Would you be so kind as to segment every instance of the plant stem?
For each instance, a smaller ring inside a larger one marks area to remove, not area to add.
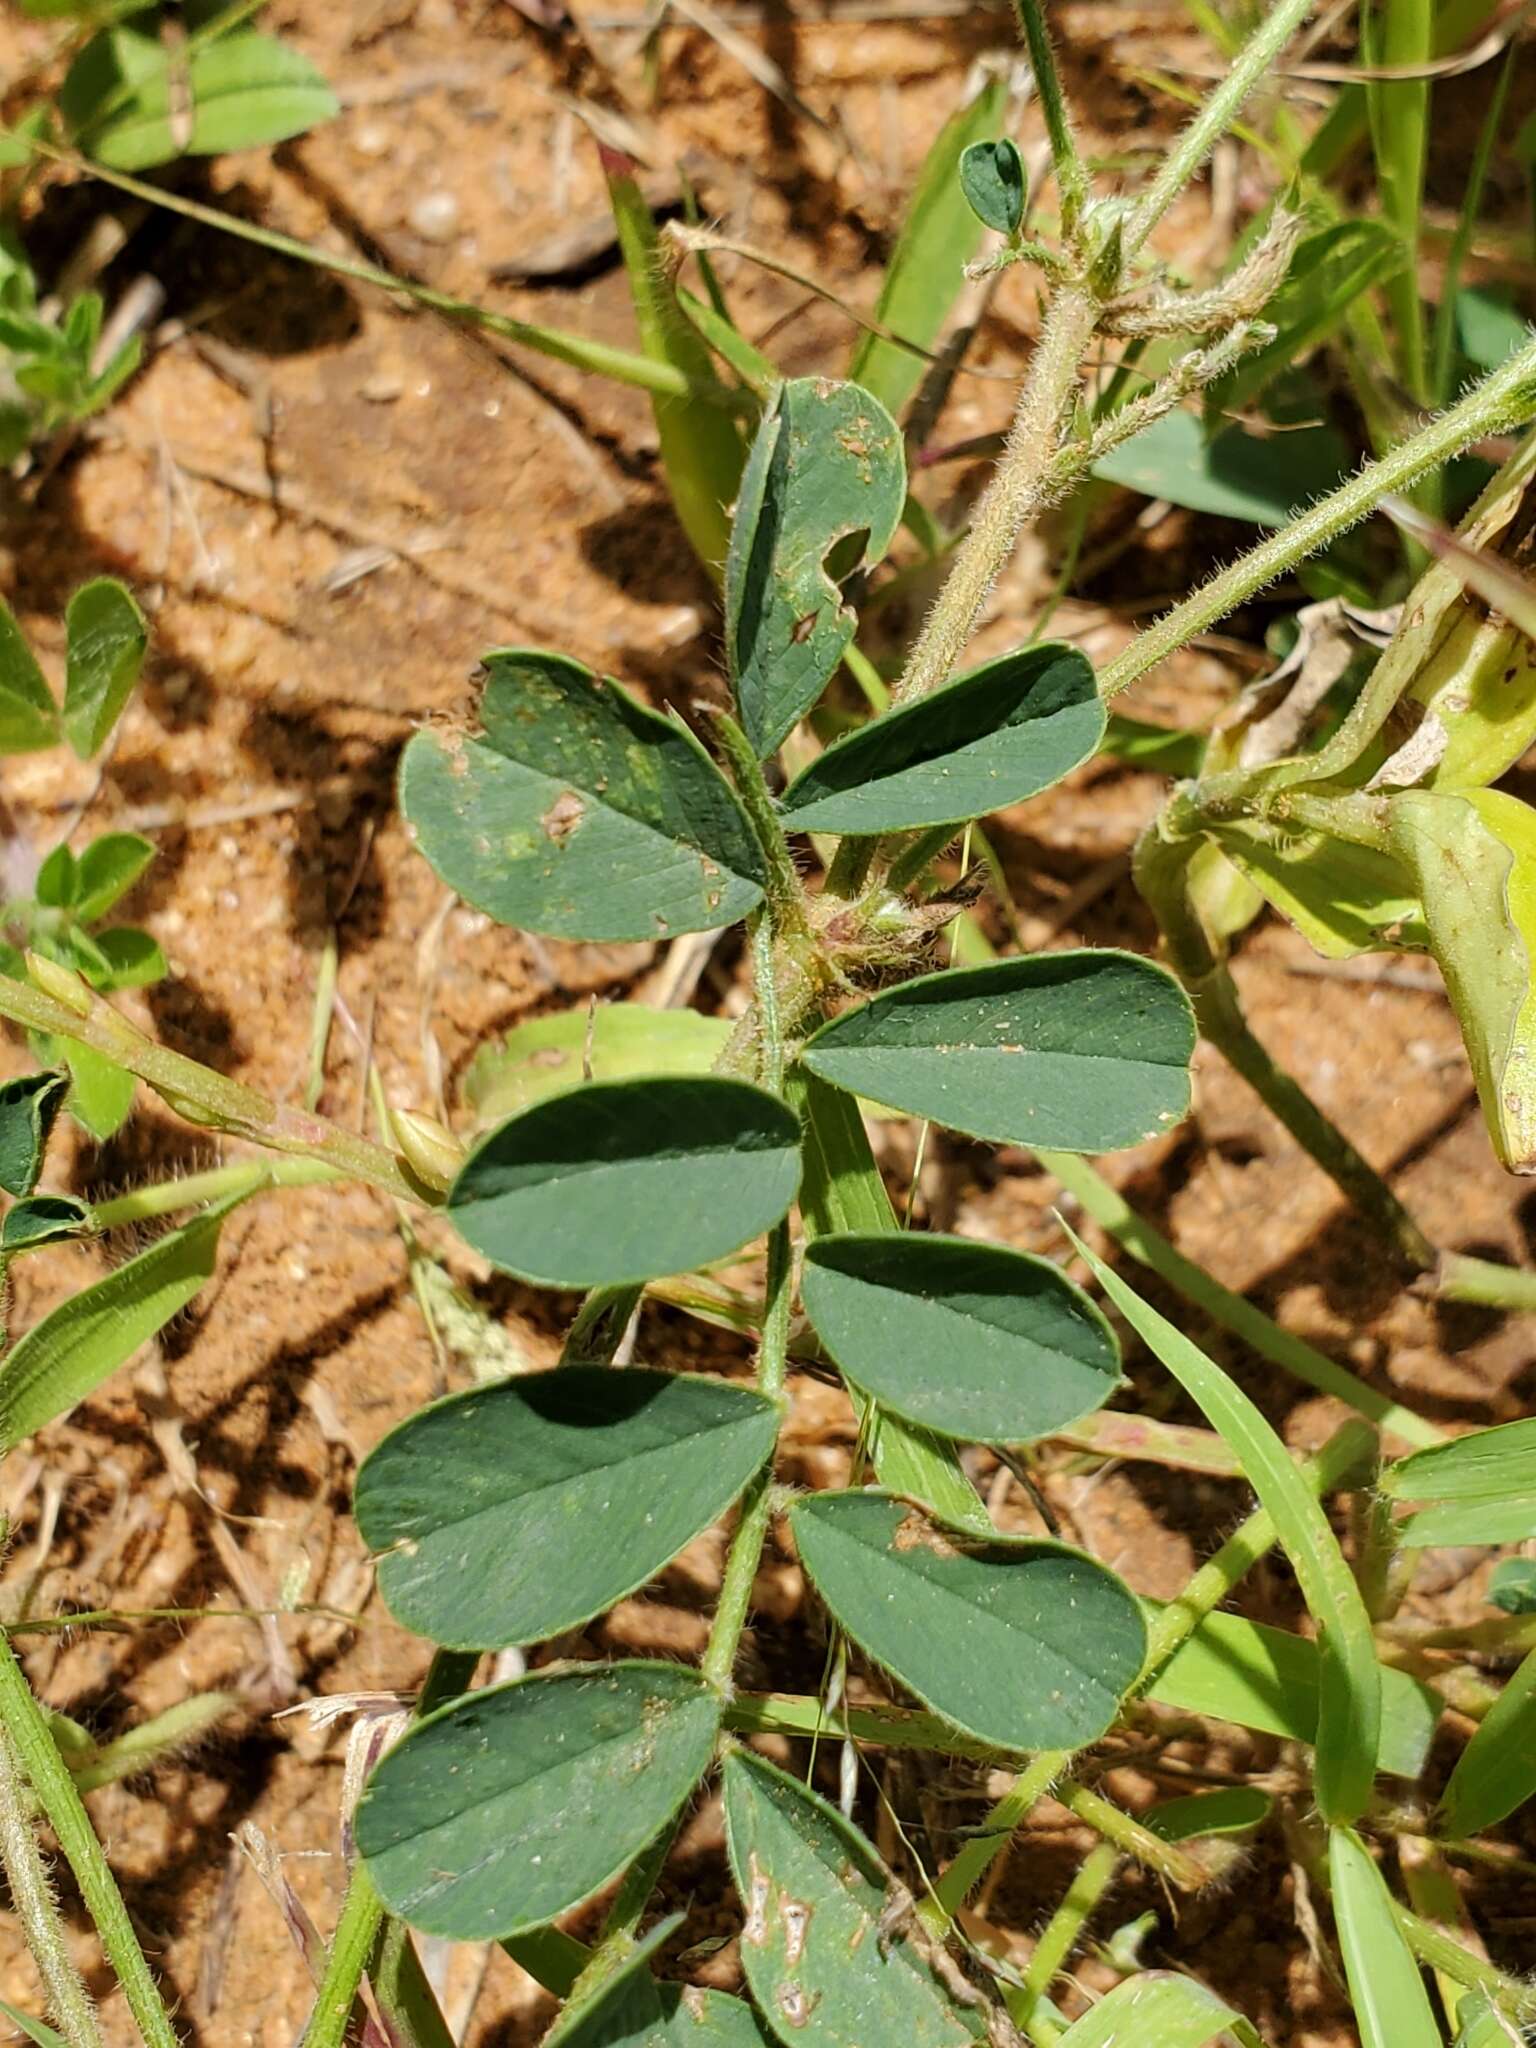
[[[1356,474],[1218,575],[1148,628],[1100,672],[1100,692],[1107,698],[1118,694],[1239,605],[1372,512],[1385,494],[1410,491],[1413,485],[1478,440],[1523,426],[1536,410],[1536,343],[1534,339],[1460,400],[1387,455],[1362,467]]]
[[[107,1002],[78,981],[78,1010],[26,983],[0,977],[0,1015],[29,1028],[80,1042],[140,1078],[176,1112],[190,1122],[250,1141],[271,1151],[300,1155],[419,1205],[438,1205],[442,1197],[416,1183],[393,1153],[319,1115],[278,1104],[242,1082],[234,1081],[149,1038]]]
[[[967,1842],[936,1881],[918,1909],[931,1933],[944,1935],[967,1898],[1033,1808],[1069,1766],[1071,1751],[1058,1750],[1040,1752],[987,1814],[976,1834]]]
[[[92,1207],[91,1217],[94,1228],[103,1231],[164,1216],[188,1208],[203,1207],[233,1196],[270,1188],[305,1186],[333,1182],[346,1177],[343,1169],[319,1160],[296,1156],[288,1159],[235,1164],[188,1176],[183,1179],[149,1185]]]
[[[1047,131],[1059,195],[1063,233],[1071,237],[1088,199],[1088,176],[1071,127],[1071,123],[1043,13],[1042,0],[1015,0]]]
[[[49,2010],[73,2048],[100,2048],[101,2039],[91,1998],[68,1950],[63,1925],[37,1839],[30,1788],[16,1748],[7,1731],[0,1726],[0,1856],[13,1905],[43,1984]]]
[[[381,2011],[412,2048],[457,2048],[417,1952],[411,1933],[405,1923],[390,1915],[380,1932],[370,1976]]]
[[[1124,1855],[1129,1856],[1185,1891],[1194,1891],[1211,1881],[1213,1874],[1175,1843],[1163,1839],[1102,1795],[1074,1781],[1065,1780],[1056,1788],[1059,1802]]]
[[[108,1961],[116,1975],[146,2048],[178,2048],[177,2038],[128,1915],[120,1891],[82,1801],[8,1638],[0,1636],[0,1721],[72,1871]]]
[[[1445,1441],[1445,1431],[1367,1384],[1353,1373],[1290,1332],[1183,1255],[1121,1196],[1086,1159],[1042,1151],[1034,1155],[1093,1219],[1126,1251],[1262,1356],[1315,1389],[1345,1403],[1384,1431],[1417,1449]]]
[[[1051,1987],[1083,1934],[1085,1926],[1112,1883],[1120,1863],[1120,1852],[1109,1842],[1101,1842],[1092,1849],[1074,1874],[1065,1896],[1041,1934],[1024,1972],[1024,1996],[1030,2009],[1042,1996],[1049,1996]]]
[[[1299,26],[1312,11],[1312,0],[1282,0],[1264,12],[1255,33],[1238,53],[1229,70],[1205,100],[1132,210],[1124,232],[1124,247],[1127,258],[1140,249],[1179,194],[1227,130],[1248,97]]]

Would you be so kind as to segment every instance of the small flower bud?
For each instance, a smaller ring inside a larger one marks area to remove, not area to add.
[[[412,1111],[392,1108],[390,1115],[397,1149],[403,1161],[415,1176],[427,1186],[446,1192],[458,1174],[465,1157],[465,1147],[447,1128],[435,1119]]]

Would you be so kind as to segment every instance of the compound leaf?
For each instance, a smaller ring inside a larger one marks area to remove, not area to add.
[[[674,1817],[708,1767],[719,1728],[721,1698],[694,1670],[658,1662],[628,1661],[599,1667],[542,1673],[465,1695],[420,1722],[377,1766],[356,1812],[356,1841],[387,1906],[416,1928],[460,1940],[498,1939],[543,1924],[600,1890]]]
[[[691,1375],[574,1365],[456,1394],[416,1414],[388,1435],[363,1463],[356,1484],[356,1518],[365,1543],[380,1553],[379,1586],[392,1613],[407,1626],[448,1648],[490,1649],[542,1640],[590,1619],[647,1581],[726,1508],[772,1453],[779,1418],[774,1404],[747,1388]]]
[[[921,977],[881,994],[824,1025],[803,1048],[804,1065],[837,1087],[979,1138],[1065,1151],[1097,1153],[1130,1145],[1175,1125],[1188,1110],[1195,1028],[1187,998],[1168,972],[1139,956],[1112,950],[1082,950],[1010,959],[988,966]]]
[[[794,1196],[800,1173],[799,1124],[781,1100],[747,1083],[715,1077],[665,1077],[650,1080],[591,1084],[541,1102],[497,1127],[469,1156],[447,1196],[448,1214],[465,1239],[502,1270],[549,1287],[592,1287],[637,1282],[696,1268],[733,1251],[779,1222]]]
[[[59,736],[58,712],[51,691],[9,607],[0,599],[0,754],[8,755],[38,750],[54,744]]]
[[[1353,1830],[1337,1825],[1329,1830],[1329,1873],[1334,1911],[1356,2021],[1359,2026],[1362,2048],[1440,2048],[1441,2036],[1418,1965],[1403,1935],[1391,1895],[1370,1853]]]
[[[726,566],[725,593],[727,654],[742,722],[759,756],[768,756],[818,699],[855,632],[855,615],[843,602],[840,583],[860,565],[880,560],[896,531],[905,498],[905,465],[900,431],[880,402],[856,384],[801,378],[784,384],[763,417],[743,474]]]
[[[790,1517],[802,1563],[832,1613],[853,1639],[922,1702],[966,1732],[1010,1750],[1073,1749],[1096,1740],[1110,1724],[1146,1653],[1145,1627],[1137,1601],[1113,1573],[1078,1551],[1047,1541],[983,1540],[941,1532],[908,1504],[872,1491],[816,1494],[797,1501]]]
[[[62,716],[65,736],[80,759],[92,758],[110,734],[137,682],[147,643],[147,630],[142,613],[127,589],[114,579],[99,577],[73,594],[66,611],[66,681]]]
[[[820,1237],[809,1246],[801,1281],[806,1311],[842,1371],[890,1411],[937,1433],[965,1441],[1015,1443],[1045,1437],[1101,1407],[1120,1382],[1120,1353],[1108,1324],[1087,1298],[1050,1261],[997,1245],[945,1235],[885,1234]]]
[[[30,1195],[39,1177],[48,1140],[69,1088],[69,1075],[57,1070],[46,1070],[21,1076],[0,1085],[0,1188],[18,1198]]]
[[[868,834],[963,822],[1032,796],[1051,786],[1094,753],[1105,731],[1106,715],[1091,666],[1079,650],[1060,643],[1047,643],[1000,656],[927,697],[877,718],[831,746],[797,777],[782,799],[787,824],[794,830]]]
[[[974,2035],[910,1940],[882,1938],[882,1916],[889,1902],[892,1880],[869,1843],[819,1796],[751,1751],[735,1750],[723,1765],[723,1794],[727,1847],[735,1882],[747,1910],[740,1954],[748,1985],[773,2031],[791,2048],[860,2048],[860,2044],[902,2044],[902,2048],[972,2048]]]
[[[650,939],[731,924],[761,901],[762,857],[748,821],[729,786],[687,728],[642,706],[620,688],[567,657],[530,650],[498,650],[487,656],[479,738],[427,730],[412,737],[402,759],[399,801],[426,858],[451,888],[500,922],[559,937],[604,941]]]

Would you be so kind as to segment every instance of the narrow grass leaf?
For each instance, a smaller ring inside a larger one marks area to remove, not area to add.
[[[142,613],[126,588],[114,579],[100,578],[76,591],[66,609],[66,682],[63,707],[63,726],[71,747],[80,758],[89,759],[97,753],[113,729],[138,679],[147,643],[147,630]]]
[[[1248,2022],[1214,1992],[1192,1979],[1169,1972],[1145,1971],[1115,1986],[1057,2039],[1057,2048],[1203,2048],[1226,2030],[1247,2048],[1259,2040]]]
[[[971,2048],[975,2034],[910,1940],[884,1937],[882,1917],[891,1899],[892,1880],[870,1844],[818,1795],[754,1753],[736,1749],[723,1765],[723,1797],[727,1848],[735,1883],[747,1911],[740,1952],[747,1983],[774,2033],[791,2048],[854,2048],[854,2044],[901,2044],[901,2048]]]
[[[71,1296],[30,1329],[0,1362],[0,1452],[6,1451],[88,1397],[144,1344],[186,1307],[213,1273],[220,1231],[227,1216],[244,1196],[233,1197],[212,1207],[92,1285]]]
[[[0,1083],[0,1187],[15,1198],[30,1195],[40,1174],[48,1140],[69,1088],[68,1075],[57,1070],[43,1070]]]
[[[1317,1736],[1321,1673],[1318,1647],[1312,1640],[1232,1614],[1217,1611],[1206,1618],[1145,1687],[1147,1697],[1165,1706],[1315,1746]],[[1406,1673],[1385,1666],[1380,1671],[1382,1710],[1376,1760],[1378,1770],[1411,1781],[1425,1769],[1443,1703],[1430,1687]]]
[[[1239,1785],[1165,1801],[1141,1815],[1144,1824],[1163,1841],[1178,1842],[1251,1832],[1269,1819],[1275,1807],[1272,1796],[1257,1786]]]
[[[7,2001],[0,1999],[0,2014],[21,2030],[22,2034],[39,2048],[70,2048],[70,2044],[62,2034],[44,2022],[27,2015]]]
[[[1456,1838],[1473,1838],[1499,1822],[1536,1795],[1536,1654],[1533,1650],[1507,1680],[1495,1704],[1479,1724],[1453,1770],[1440,1804],[1439,1831]]]
[[[875,324],[925,349],[936,343],[964,282],[965,267],[980,247],[980,225],[960,178],[960,168],[972,146],[999,133],[1007,103],[1007,86],[995,77],[945,123],[920,168],[903,224],[886,268],[874,315]],[[867,330],[854,350],[848,374],[898,416],[916,390],[925,369],[920,357]],[[1022,181],[1017,194],[1020,213],[1023,202]]]
[[[470,1155],[448,1194],[447,1213],[464,1238],[501,1270],[545,1286],[581,1288],[633,1283],[694,1269],[739,1248],[781,1220],[794,1196],[800,1174],[799,1125],[781,1100],[747,1083],[715,1077],[664,1077],[650,1080],[591,1084],[535,1105],[499,1126]]]
[[[829,747],[796,778],[782,798],[786,822],[794,830],[871,834],[966,821],[1030,797],[1053,785],[1093,754],[1104,734],[1106,715],[1091,666],[1081,652],[1062,643],[1047,643],[1000,656],[928,696],[876,719]]]
[[[415,735],[404,752],[399,799],[421,850],[444,881],[499,922],[558,937],[605,941],[652,939],[733,923],[762,900],[762,857],[749,823],[728,784],[687,728],[646,708],[569,657],[511,648],[487,655],[480,737],[429,730]]]
[[[0,756],[33,751],[53,745],[60,735],[59,716],[51,691],[9,607],[0,599]]]
[[[820,1493],[797,1501],[789,1516],[803,1566],[834,1616],[860,1646],[927,1706],[966,1732],[1010,1750],[1073,1749],[1096,1740],[1111,1723],[1145,1656],[1145,1627],[1138,1604],[1117,1576],[1082,1553],[1052,1542],[964,1538],[941,1531],[908,1504],[877,1492]]]
[[[1100,1408],[1120,1383],[1119,1347],[1104,1317],[1051,1261],[996,1245],[946,1235],[885,1234],[821,1237],[809,1245],[802,1277],[802,1299],[816,1330],[845,1374],[892,1412],[945,1436],[973,1442],[1018,1443],[1042,1438]]]
[[[1266,1419],[1234,1382],[1179,1330],[1137,1296],[1127,1284],[1073,1235],[1073,1241],[1117,1309],[1196,1403],[1235,1452],[1262,1505],[1269,1511],[1318,1630],[1321,1664],[1315,1783],[1319,1808],[1329,1821],[1354,1819],[1363,1811],[1370,1794],[1380,1737],[1381,1680],[1369,1615],[1324,1511]]]
[[[649,1580],[725,1510],[772,1453],[779,1416],[773,1403],[747,1388],[689,1375],[573,1365],[455,1394],[417,1413],[388,1435],[363,1463],[357,1478],[355,1512],[362,1539],[379,1553],[379,1589],[396,1619],[445,1648],[491,1649],[543,1640],[590,1619]]]
[[[675,1816],[710,1764],[722,1709],[719,1697],[696,1672],[679,1666],[639,1660],[543,1673],[465,1695],[421,1721],[375,1769],[356,1812],[357,1845],[385,1905],[416,1928],[458,1940],[499,1939],[545,1923],[600,1890]]]
[[[801,1057],[811,1071],[838,1087],[976,1137],[1064,1151],[1096,1153],[1128,1146],[1173,1127],[1188,1111],[1195,1028],[1187,997],[1165,969],[1128,952],[1086,950],[1009,959],[990,966],[931,975],[902,984],[846,1012],[813,1034]]]
[[[1329,1875],[1335,1918],[1356,2021],[1363,2048],[1441,2048],[1441,2036],[1418,1965],[1403,1936],[1391,1895],[1369,1851],[1350,1828],[1334,1825],[1329,1837]]]
[[[481,1129],[587,1079],[610,1081],[649,1075],[708,1074],[731,1034],[730,1020],[687,1009],[655,1009],[641,1003],[605,1003],[593,1011],[565,1010],[525,1020],[500,1039],[483,1042],[471,1060],[460,1085],[462,1100]]]
[[[744,473],[733,526],[725,579],[726,649],[742,723],[760,757],[769,755],[819,698],[854,634],[856,617],[843,600],[840,584],[858,568],[882,558],[900,522],[906,492],[904,455],[899,431],[883,405],[857,384],[803,378],[785,383],[764,415]]]
[[[1264,438],[1236,425],[1209,436],[1198,415],[1176,409],[1101,458],[1092,469],[1095,477],[1186,508],[1265,527],[1285,526],[1297,511],[1334,488],[1351,465],[1348,443],[1330,427],[1298,428]]]

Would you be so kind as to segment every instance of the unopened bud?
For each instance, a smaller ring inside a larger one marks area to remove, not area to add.
[[[81,977],[72,970],[35,952],[28,952],[25,957],[28,977],[35,988],[48,995],[78,1016],[85,1017],[90,1014],[94,999],[88,987]]]
[[[446,1192],[452,1184],[464,1162],[465,1146],[437,1119],[411,1111],[392,1108],[390,1118],[398,1152],[413,1174],[427,1186]]]

